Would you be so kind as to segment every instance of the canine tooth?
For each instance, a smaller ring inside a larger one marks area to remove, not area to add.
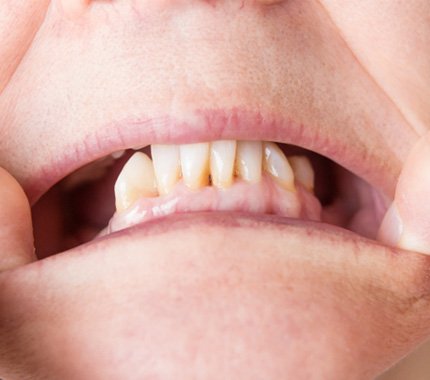
[[[248,182],[255,183],[261,181],[262,169],[263,145],[261,141],[238,141],[237,145],[236,162],[236,171],[239,177],[243,179]]]
[[[233,181],[235,157],[236,155],[236,141],[228,140],[222,140],[218,141],[211,142],[210,163],[210,169],[212,184],[218,188],[225,188],[230,187]]]
[[[164,195],[170,192],[174,185],[179,181],[181,172],[181,163],[180,159],[179,146],[175,145],[151,145],[151,151],[156,179],[160,195]]]
[[[288,190],[295,191],[294,180],[294,173],[287,159],[282,151],[278,145],[274,143],[270,142],[263,142],[264,150],[264,161],[263,165],[265,170],[275,178],[282,186]]]
[[[180,145],[180,154],[182,173],[184,182],[190,189],[196,189],[208,185],[209,179],[209,159],[210,143],[197,143],[195,144]]]
[[[314,180],[315,174],[310,161],[307,156],[289,156],[288,159],[290,163],[297,181],[303,184],[306,189],[313,192],[314,186]]]
[[[152,160],[145,154],[141,152],[137,152],[127,162],[121,172],[115,184],[114,191],[115,189],[116,206],[118,211],[122,211],[128,208],[140,198],[145,197],[154,197],[158,195]]]

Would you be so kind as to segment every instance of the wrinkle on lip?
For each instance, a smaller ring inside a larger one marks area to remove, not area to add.
[[[194,113],[181,118],[176,118],[168,115],[152,118],[127,119],[113,122],[90,133],[78,144],[68,146],[63,152],[63,156],[56,157],[24,181],[24,188],[32,204],[55,183],[78,168],[97,159],[116,151],[138,146],[144,146],[156,143],[175,144],[198,142],[224,139],[273,141],[297,145],[330,158],[359,175],[389,194],[393,192],[398,166],[377,160],[376,152],[368,152],[363,142],[357,141],[353,144],[339,136],[325,136],[313,129],[293,121],[260,112],[250,111],[245,108],[234,108],[229,110],[215,109],[196,110]]]

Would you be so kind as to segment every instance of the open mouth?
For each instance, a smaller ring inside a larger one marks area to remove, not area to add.
[[[118,231],[177,214],[201,212],[223,212],[256,215],[268,214],[283,218],[289,218],[326,223],[347,229],[367,238],[375,239],[380,223],[387,209],[387,200],[381,191],[341,165],[318,153],[292,144],[258,140],[242,140],[225,139],[194,143],[172,144],[155,144],[116,150],[82,167],[66,176],[48,191],[33,207],[33,217],[37,257],[43,258]]]

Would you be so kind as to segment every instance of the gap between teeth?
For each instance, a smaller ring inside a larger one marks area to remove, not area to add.
[[[280,186],[289,191],[295,191],[295,181],[302,183],[306,189],[312,191],[314,184],[314,172],[308,158],[304,156],[298,156],[286,157],[278,145],[271,142],[222,140],[210,142],[180,145],[151,145],[152,160],[145,153],[137,152],[130,158],[123,168],[115,184],[115,191],[116,207],[119,212],[126,210],[141,198],[163,196],[168,194],[181,179],[189,189],[197,190],[210,185],[220,189],[225,189],[231,186],[236,178],[251,183],[257,183],[261,180],[263,171],[267,172]]]

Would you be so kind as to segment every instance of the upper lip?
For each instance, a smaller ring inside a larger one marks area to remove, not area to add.
[[[342,141],[342,134],[329,136],[311,126],[302,125],[279,115],[266,114],[246,109],[214,109],[196,110],[193,114],[181,119],[166,115],[155,118],[130,118],[114,121],[89,133],[79,144],[69,145],[63,149],[64,154],[60,157],[56,156],[25,178],[23,185],[31,204],[35,203],[51,186],[78,168],[116,151],[158,143],[177,144],[225,139],[246,140],[262,140],[293,144],[314,151],[330,158],[362,177],[388,195],[392,195],[397,175],[397,165],[387,165],[387,160],[380,160],[383,156],[391,158],[392,162],[397,159],[382,147],[380,151],[366,150],[365,141],[355,141],[349,145]]]

